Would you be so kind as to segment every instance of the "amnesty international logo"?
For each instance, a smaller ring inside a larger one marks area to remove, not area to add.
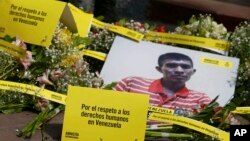
[[[78,139],[79,137],[79,133],[77,132],[72,132],[66,131],[65,134],[66,139],[67,138]]]
[[[4,33],[5,32],[5,28],[4,27],[0,27],[0,33]]]

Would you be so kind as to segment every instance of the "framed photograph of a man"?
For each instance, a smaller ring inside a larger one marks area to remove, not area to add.
[[[195,110],[209,103],[214,98],[219,95],[217,102],[222,106],[226,104],[234,94],[238,66],[239,64],[239,59],[220,55],[187,49],[166,45],[159,44],[146,41],[137,42],[121,37],[117,36],[107,57],[101,73],[103,79],[105,84],[109,84],[113,82],[117,82],[117,85],[113,88],[114,90],[148,94],[150,95],[150,104],[153,105],[169,108],[181,108],[183,107],[190,110]]]

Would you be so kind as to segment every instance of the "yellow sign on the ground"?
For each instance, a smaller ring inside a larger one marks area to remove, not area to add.
[[[127,93],[107,90],[103,90],[90,88],[86,88],[73,86],[69,86],[68,90],[64,120],[62,137],[62,141],[125,141],[144,141],[144,138],[146,126],[147,114],[149,97],[146,95]]]
[[[225,41],[219,40],[217,40],[209,38],[199,37],[186,35],[167,33],[155,32],[151,31],[145,35],[145,39],[149,40],[150,41],[154,41],[166,43],[174,43],[178,44],[189,45],[204,48],[212,50],[223,54],[227,53],[230,43]]]
[[[3,90],[16,91],[40,97],[56,102],[61,104],[65,104],[66,95],[65,95],[55,92],[39,87],[32,85],[31,85],[20,83],[15,82],[7,81],[0,80],[0,89]]]
[[[134,40],[139,41],[141,41],[143,39],[144,35],[142,33],[129,29],[124,27],[111,24],[105,23],[96,19],[93,19],[93,23],[92,24],[97,27],[99,28],[106,29],[110,31],[114,32],[127,37]]]
[[[104,53],[96,51],[85,49],[82,50],[82,55],[84,55],[92,57],[102,61],[105,61],[107,55]]]
[[[51,43],[51,41],[57,25],[60,21],[65,25],[74,33],[78,33],[79,28],[79,36],[86,36],[87,32],[90,28],[92,20],[91,15],[84,14],[76,10],[77,8],[72,5],[63,2],[51,0],[1,0],[0,3],[1,14],[0,21],[0,37],[4,37],[5,35],[9,35],[14,37],[17,36],[22,40],[29,43],[43,46],[48,47]]]
[[[13,37],[17,36],[21,39],[27,42],[39,45],[46,46],[50,45],[51,39],[63,10],[66,5],[66,3],[61,2],[57,1],[45,0],[35,0],[37,1],[31,0],[1,0],[0,3],[1,13],[0,24],[0,28],[4,29],[0,33],[0,37],[7,35],[13,36]]]
[[[242,114],[250,114],[250,107],[236,107],[236,108],[233,112],[232,110],[233,113]]]
[[[93,18],[93,14],[86,13],[81,10],[73,5],[69,3],[68,6],[69,7],[74,19],[76,26],[78,32],[77,33],[82,37],[87,37],[88,35],[88,31],[89,33],[91,25]]]

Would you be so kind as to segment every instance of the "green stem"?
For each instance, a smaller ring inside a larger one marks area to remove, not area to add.
[[[12,71],[17,68],[17,66],[13,66],[12,68],[7,71],[7,72],[0,76],[0,79],[4,79],[4,77],[10,73]]]
[[[25,108],[30,106],[30,104],[25,103],[23,104],[10,104],[4,105],[0,105],[0,111],[5,110],[14,109],[21,108]]]
[[[13,65],[13,62],[10,62],[3,70],[5,71],[7,68]]]
[[[55,116],[61,111],[64,110],[64,105],[60,105],[56,108],[52,108],[48,107],[37,115],[34,120],[33,120],[25,126],[22,130],[17,133],[17,136],[22,137],[20,136],[24,136],[28,137],[32,136],[39,127],[46,122]]]

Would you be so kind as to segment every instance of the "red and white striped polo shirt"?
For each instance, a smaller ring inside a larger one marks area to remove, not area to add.
[[[174,109],[178,112],[178,111],[182,113],[176,113],[177,114],[186,116],[190,116],[196,113],[202,109],[203,107],[211,102],[211,100],[206,94],[188,89],[185,87],[180,90],[170,97],[167,97],[163,92],[163,87],[160,79],[155,80],[151,79],[147,79],[139,77],[129,77],[120,81],[113,89],[118,91],[122,91],[138,93],[142,93],[150,95],[150,102],[149,100],[150,105],[154,106],[158,106],[167,108]],[[184,111],[185,114],[183,114]]]

